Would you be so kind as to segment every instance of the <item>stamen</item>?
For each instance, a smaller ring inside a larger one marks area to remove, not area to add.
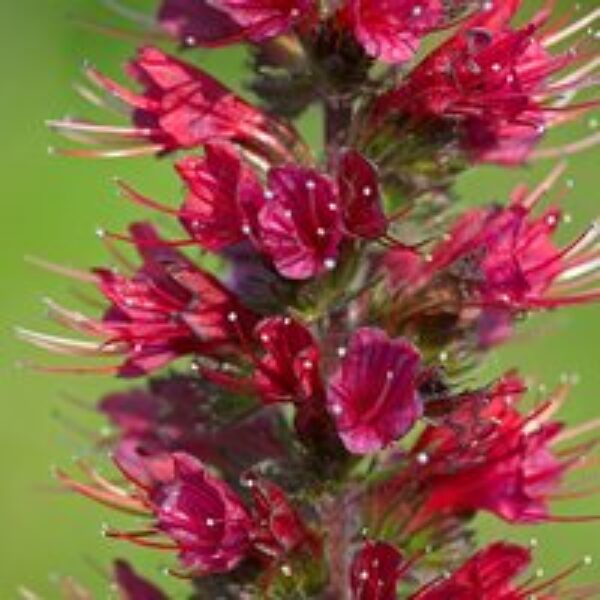
[[[562,162],[557,165],[532,193],[527,196],[521,203],[526,208],[530,210],[550,191],[551,191],[556,183],[564,174],[568,166],[566,162]]]
[[[593,23],[596,19],[600,18],[600,7],[593,10],[583,17],[562,30],[555,33],[555,34],[548,36],[543,39],[542,44],[545,48],[549,48],[555,45],[559,44]]]
[[[101,0],[101,3],[105,5],[108,8],[124,18],[138,23],[149,29],[155,29],[155,21],[152,16],[141,11],[136,10],[124,4],[118,0]]]
[[[98,134],[102,136],[129,138],[140,138],[144,139],[157,133],[156,129],[148,128],[127,127],[121,126],[103,125],[91,122],[76,120],[49,120],[45,122],[49,128],[55,130],[60,133],[67,133],[71,131]]]
[[[556,443],[562,443],[571,440],[575,438],[600,429],[600,418],[587,422],[583,423],[577,426],[567,429],[560,433],[556,439]]]
[[[576,142],[559,147],[547,148],[538,150],[532,153],[531,160],[553,159],[566,157],[574,155],[592,148],[600,144],[600,132],[584,138]]]
[[[35,346],[42,349],[61,354],[72,356],[100,357],[108,355],[114,355],[121,354],[124,349],[123,344],[116,343],[112,344],[99,344],[95,342],[65,338],[33,331],[23,328],[16,328],[16,334],[18,338]]]
[[[53,149],[56,154],[67,157],[82,158],[99,158],[103,159],[122,158],[127,158],[153,155],[158,154],[164,151],[163,145],[154,144],[152,145],[134,146],[125,148],[103,149],[69,148],[70,149],[60,148]]]
[[[40,258],[32,256],[26,256],[25,258],[26,262],[46,270],[69,278],[96,285],[100,282],[99,277],[89,272],[79,270],[55,263],[50,262]]]
[[[65,487],[75,492],[83,495],[101,504],[121,511],[129,514],[138,515],[145,515],[149,512],[140,501],[130,496],[117,495],[91,485],[84,484],[73,479],[62,471],[57,469],[54,474]]]
[[[177,210],[159,203],[141,194],[135,190],[125,182],[119,178],[115,178],[115,182],[123,193],[124,197],[132,201],[137,204],[156,210],[163,213],[175,216],[180,216],[180,212]]]

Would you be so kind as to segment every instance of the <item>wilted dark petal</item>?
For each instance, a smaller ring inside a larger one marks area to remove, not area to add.
[[[212,5],[206,0],[163,0],[157,17],[160,25],[163,29],[186,45],[211,46],[225,45],[239,40],[243,34],[242,28],[225,12]]]

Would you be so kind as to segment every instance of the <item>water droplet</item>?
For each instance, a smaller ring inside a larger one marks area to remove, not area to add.
[[[430,459],[428,454],[424,452],[422,452],[418,454],[416,458],[417,462],[421,465],[426,465],[428,464]]]

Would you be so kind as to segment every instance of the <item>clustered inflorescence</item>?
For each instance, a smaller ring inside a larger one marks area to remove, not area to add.
[[[46,264],[96,288],[107,307],[95,317],[48,301],[49,316],[80,335],[72,338],[21,330],[21,336],[39,347],[78,357],[95,357],[102,362],[66,368],[147,380],[139,386],[104,397],[98,407],[113,426],[98,448],[110,448],[118,480],[104,478],[92,464],[83,462],[81,478],[59,470],[61,484],[101,503],[136,516],[129,530],[108,528],[105,535],[170,553],[171,571],[189,585],[189,596],[197,599],[470,600],[579,599],[597,597],[597,585],[580,586],[567,579],[578,564],[547,578],[527,578],[532,550],[503,540],[477,549],[474,518],[486,512],[513,525],[593,519],[589,516],[556,514],[551,500],[586,492],[575,479],[595,445],[593,422],[569,429],[555,417],[570,389],[566,381],[542,399],[529,397],[527,381],[516,370],[478,387],[472,372],[489,350],[509,340],[523,315],[599,300],[600,231],[596,223],[566,244],[556,242],[562,209],[546,203],[566,167],[560,162],[537,188],[517,187],[508,201],[459,211],[453,183],[462,172],[484,162],[507,166],[575,153],[599,142],[597,133],[556,148],[538,147],[547,130],[589,113],[598,104],[587,92],[597,81],[598,57],[592,29],[600,9],[574,7],[567,20],[553,16],[553,3],[500,0],[162,0],[154,18],[113,2],[109,4],[138,21],[139,33],[155,43],[141,47],[126,69],[132,84],[119,84],[88,65],[83,96],[126,117],[130,123],[111,125],[69,118],[50,125],[79,144],[60,150],[63,154],[89,156],[160,156],[164,170],[173,167],[185,190],[178,206],[156,201],[123,181],[118,183],[125,198],[178,222],[185,234],[174,240],[147,221],[132,224],[128,234],[102,233],[117,266],[82,272]],[[254,106],[189,61],[197,49],[245,43],[250,57],[248,85],[259,101]],[[118,561],[113,580],[125,600],[161,600],[168,596]],[[323,107],[324,149],[311,148],[292,124],[311,104]],[[68,598],[89,598],[76,581],[63,582]],[[158,48],[171,38],[178,41],[186,61]],[[131,242],[140,258],[135,263],[117,247]],[[539,12],[519,16],[522,3]]]

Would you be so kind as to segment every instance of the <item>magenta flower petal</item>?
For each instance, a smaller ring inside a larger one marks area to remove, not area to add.
[[[333,185],[329,179],[314,170],[296,166],[285,166],[270,170],[269,183],[270,190],[267,194],[267,200],[259,215],[260,237],[264,249],[281,275],[290,279],[301,280],[311,278],[335,267],[339,252],[339,247],[343,236],[338,205]]]
[[[318,366],[319,349],[310,331],[298,321],[285,317],[273,317],[261,321],[256,328],[256,335],[266,352],[258,365],[253,379],[264,403],[285,402],[301,403],[312,398],[321,391],[321,385]]]
[[[157,528],[164,532],[177,542],[181,549],[181,560],[186,567],[202,573],[226,572],[238,565],[246,556],[249,546],[249,539],[251,520],[248,512],[235,492],[224,482],[211,475],[204,466],[191,456],[181,453],[173,453],[175,469],[173,481],[158,488],[152,495],[152,501],[156,506]]]
[[[521,29],[512,28],[510,22],[521,3],[517,0],[506,2],[492,2],[488,10],[481,10],[465,22],[456,34],[423,60],[397,89],[382,96],[376,103],[375,113],[381,118],[394,113],[417,123],[425,123],[439,120],[439,126],[452,128],[466,157],[475,162],[495,162],[507,165],[525,162],[550,125],[562,122],[586,107],[573,105],[557,111],[552,105],[557,92],[575,91],[583,83],[576,78],[564,78],[564,83],[553,85],[553,78],[578,60],[575,53],[552,54],[544,43],[544,35],[540,31],[547,20],[550,11],[543,10]]]
[[[250,167],[243,163],[234,147],[223,143],[210,143],[205,146],[205,158],[188,157],[179,162],[177,167],[189,190],[188,194],[180,212],[180,220],[192,237],[208,250],[217,251],[240,242],[247,238],[253,230],[252,223],[257,206],[256,202],[263,199],[259,180]],[[255,203],[255,212],[248,211],[249,205]]]
[[[401,553],[391,544],[384,542],[376,542],[368,541],[355,556],[352,563],[350,577],[350,583],[353,600],[396,600],[397,596],[396,589],[401,572],[403,561]]]
[[[376,167],[355,150],[348,150],[342,154],[338,171],[338,187],[343,220],[345,229],[350,233],[359,237],[369,239],[376,239],[385,234],[387,227],[387,220],[383,211],[381,194]]]
[[[389,63],[401,63],[410,60],[417,51],[422,37],[444,23],[446,11],[443,0],[348,0],[347,10],[355,36],[369,55]]]
[[[421,414],[422,410],[416,382],[420,367],[420,354],[407,340],[390,340],[382,330],[371,328],[362,328],[353,335],[346,355],[330,380],[327,397],[328,408],[336,422],[339,434],[348,451],[357,454],[366,454],[378,451],[400,438],[410,430]]]
[[[531,561],[531,552],[527,549],[513,544],[501,543],[494,543],[476,554],[454,573],[445,578],[440,578],[438,583],[432,586],[428,586],[422,591],[411,596],[411,600],[468,600],[478,598],[502,599],[521,598],[530,597],[524,592],[519,592],[520,586],[512,581],[517,577],[528,567]]]

